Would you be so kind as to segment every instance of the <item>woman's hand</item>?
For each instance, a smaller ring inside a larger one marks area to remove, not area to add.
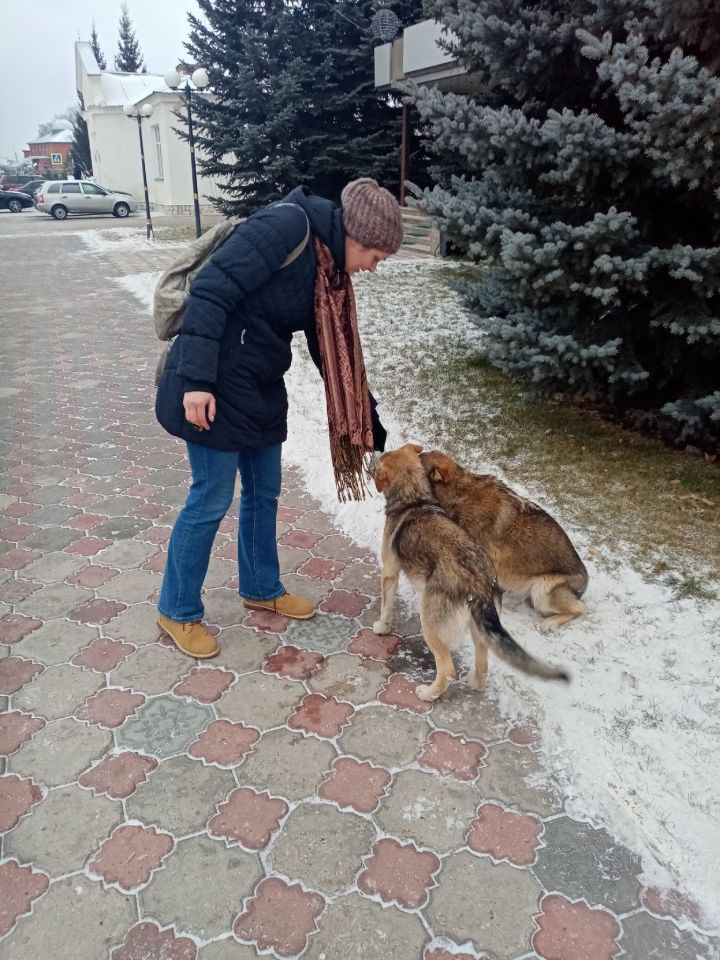
[[[189,391],[184,394],[183,403],[186,420],[199,430],[207,430],[215,419],[216,403],[214,396],[210,393],[202,391]]]

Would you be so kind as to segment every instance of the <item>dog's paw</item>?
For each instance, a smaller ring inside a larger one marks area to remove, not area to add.
[[[535,629],[540,633],[546,635],[555,631],[559,627],[553,620],[553,618],[549,618],[535,625]]]
[[[373,623],[372,629],[375,634],[380,635],[385,635],[391,633],[391,627],[389,624],[385,624],[382,620],[378,620]]]
[[[477,691],[481,691],[485,688],[487,681],[487,674],[485,674],[481,677],[478,677],[474,672],[468,676],[468,683],[471,688]]]
[[[434,693],[431,685],[425,684],[421,684],[416,688],[415,692],[418,698],[426,702],[431,702],[437,699],[439,695]]]

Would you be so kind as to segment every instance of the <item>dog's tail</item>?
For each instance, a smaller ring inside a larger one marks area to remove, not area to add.
[[[494,605],[473,596],[469,602],[471,614],[477,625],[488,639],[489,645],[495,654],[522,672],[545,679],[569,682],[570,676],[565,670],[546,664],[527,653],[513,638],[501,624]]]

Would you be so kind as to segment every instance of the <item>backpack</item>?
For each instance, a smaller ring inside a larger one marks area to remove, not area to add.
[[[186,299],[192,282],[197,274],[211,258],[214,253],[229,237],[242,220],[228,219],[217,224],[190,243],[183,253],[160,278],[154,292],[153,316],[156,335],[160,340],[171,341],[180,332]],[[291,252],[281,265],[280,270],[295,261],[304,250],[310,237],[310,223],[306,213],[307,227],[305,237]],[[163,350],[156,369],[155,384],[159,384],[172,343],[168,344]],[[278,203],[273,206],[300,206],[292,203]]]

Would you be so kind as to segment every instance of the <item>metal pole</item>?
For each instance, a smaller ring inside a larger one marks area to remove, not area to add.
[[[191,101],[191,90],[189,80],[185,86],[189,143],[190,148],[192,183],[196,238],[201,236],[201,226],[198,193],[196,162],[192,116]]]
[[[400,181],[400,205],[405,206],[405,182],[407,173],[408,141],[408,112],[406,103],[404,101],[402,105],[401,130]]]
[[[138,111],[137,118],[139,136],[141,161],[144,191],[146,215],[146,235],[147,239],[154,239],[154,235],[151,217],[149,199],[148,186],[147,181],[143,139],[141,122],[142,120],[141,115]]]

